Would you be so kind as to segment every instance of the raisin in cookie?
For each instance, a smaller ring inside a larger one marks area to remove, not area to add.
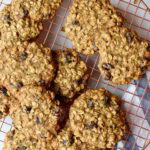
[[[45,139],[38,138],[34,138],[32,134],[31,135],[28,131],[24,131],[23,128],[21,131],[16,129],[12,131],[11,131],[6,134],[5,143],[4,141],[4,146],[3,150],[52,150],[54,149],[50,149],[49,141]]]
[[[80,58],[79,54],[73,49],[68,49],[65,51],[61,51],[57,52],[57,57],[58,69],[56,77],[54,81],[55,82],[55,86],[59,89],[56,89],[62,94],[60,95],[65,96],[69,98],[72,98],[76,93],[85,88],[86,82],[88,78],[87,69],[86,65]]]
[[[19,19],[20,18],[24,18],[28,17],[35,21],[40,21],[44,19],[48,19],[49,15],[52,18],[55,14],[57,9],[60,7],[61,3],[62,0],[13,0],[12,3],[12,8],[13,16],[14,14],[15,18]]]
[[[70,118],[70,122],[72,130],[74,133],[76,137],[78,137],[84,142],[88,143],[92,145],[96,145],[99,148],[113,148],[118,141],[122,139],[123,136],[127,129],[127,127],[125,123],[125,117],[124,113],[120,110],[120,106],[118,104],[118,98],[110,93],[104,89],[101,89],[97,90],[89,90],[76,99],[74,103],[71,107],[69,116]]]
[[[17,41],[25,41],[34,38],[38,35],[39,35],[41,30],[42,30],[42,24],[34,21],[29,18],[21,18],[16,20],[12,14],[11,9],[11,5],[7,5],[0,13],[0,44],[3,45],[15,45]]]
[[[142,74],[143,75],[145,73],[146,69],[150,64],[149,62],[150,58],[150,50],[148,50],[148,43],[139,39],[136,33],[132,31],[125,27],[115,27],[108,30],[101,30],[100,35],[97,33],[96,37],[98,38],[96,45],[99,47],[99,51],[101,58],[101,60],[99,64],[99,68],[102,75],[105,79],[110,81],[115,84],[126,84],[130,82],[132,81],[130,80],[138,80]]]
[[[0,87],[0,119],[1,119],[7,116],[8,114],[9,116],[9,111],[11,103],[12,103],[16,100],[15,99],[8,91],[5,87],[1,86]]]
[[[95,37],[95,33],[102,29],[103,27],[107,29],[115,26],[119,26],[123,24],[123,19],[122,17],[110,3],[109,0],[75,0],[72,7],[70,9],[70,14],[67,18],[67,20],[65,26],[65,31],[67,34],[69,39],[72,40],[73,44],[79,52],[86,54],[92,54],[98,51],[98,49],[95,44],[96,39]]]
[[[101,150],[99,149],[94,146],[92,146],[87,143],[83,143],[80,139],[80,138],[75,136],[70,127],[69,121],[68,121],[66,126],[65,124],[64,130],[63,128],[56,137],[54,137],[50,144],[53,149],[56,150]]]
[[[19,90],[17,94],[15,96],[19,101],[20,103],[17,102],[12,105],[15,107],[11,107],[10,111],[10,115],[13,119],[14,121],[13,123],[15,128],[21,130],[23,129],[29,131],[27,132],[36,136],[34,137],[46,138],[50,139],[59,130],[61,121],[63,121],[63,110],[60,106],[59,102],[54,99],[54,93],[48,91],[41,87],[30,86],[26,86]]]
[[[40,85],[49,84],[52,79],[53,81],[53,78],[55,74],[55,68],[53,64],[51,53],[51,51],[49,48],[45,48],[41,45],[34,43],[22,42],[24,43],[19,43],[12,47],[0,47],[0,83],[2,83],[2,85],[5,85],[7,89],[14,93],[19,89],[26,85]]]

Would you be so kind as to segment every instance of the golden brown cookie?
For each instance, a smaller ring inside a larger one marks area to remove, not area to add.
[[[70,13],[65,24],[65,31],[68,37],[73,43],[73,44],[78,52],[80,52],[84,54],[92,54],[99,51],[95,44],[95,41],[97,41],[97,38],[95,38],[95,33],[99,32],[102,28],[106,28],[107,29],[111,28],[115,26],[121,26],[123,23],[123,19],[119,12],[110,4],[109,0],[75,0],[73,3],[72,7],[70,9]]]
[[[123,138],[123,136],[127,129],[127,126],[125,122],[125,115],[120,109],[120,107],[118,103],[119,101],[118,97],[114,96],[110,93],[104,89],[100,89],[98,90],[88,90],[88,91],[84,93],[75,100],[73,105],[71,107],[69,117],[72,131],[74,132],[75,136],[80,138],[82,142],[88,143],[91,145],[96,146],[99,148],[113,148],[117,142]]]
[[[62,107],[61,109],[59,102],[54,99],[54,93],[48,91],[41,87],[30,86],[26,86],[26,87],[21,88],[15,96],[15,97],[20,101],[13,104],[10,110],[10,115],[13,119],[14,121],[13,123],[15,128],[21,130],[25,128],[24,130],[28,130],[28,134],[30,131],[30,134],[36,137],[45,138],[50,139],[59,130],[61,121],[64,119]]]
[[[1,46],[4,45],[9,45],[13,46],[19,41],[24,41],[32,39],[39,35],[41,30],[42,30],[42,24],[34,21],[27,17],[28,18],[19,18],[16,20],[12,14],[11,7],[11,5],[7,5],[1,12],[0,10],[0,42]]]
[[[105,79],[110,81],[115,84],[127,84],[131,82],[133,80],[138,80],[145,72],[147,68],[150,64],[149,62],[150,58],[150,48],[148,51],[148,43],[145,41],[140,40],[137,34],[133,31],[132,31],[125,27],[113,27],[113,28],[105,30],[101,30],[99,34],[98,32],[96,35],[97,40],[96,45],[99,49],[99,51],[101,58],[98,66],[102,75]]]
[[[56,56],[58,65],[58,69],[56,77],[54,81],[55,83],[55,88],[56,86],[58,93],[59,91],[61,95],[67,97],[67,98],[71,98],[75,96],[78,92],[84,89],[87,84],[88,76],[87,71],[87,67],[85,63],[81,60],[79,54],[75,51],[77,50],[72,49],[68,49],[64,51],[58,51]]]
[[[0,47],[0,83],[5,86],[9,90],[13,93],[15,93],[21,88],[24,86],[29,85],[47,85],[53,80],[55,73],[55,68],[52,60],[51,51],[49,48],[46,48],[41,45],[34,43],[22,42],[24,43],[19,43],[15,45],[12,47]]]

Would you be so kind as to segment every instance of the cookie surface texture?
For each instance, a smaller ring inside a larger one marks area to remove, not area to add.
[[[0,119],[1,119],[7,116],[8,114],[9,116],[10,105],[15,101],[16,101],[14,97],[10,94],[6,88],[2,86],[0,86]]]
[[[49,17],[52,18],[55,14],[57,9],[60,7],[62,0],[13,0],[12,3],[12,10],[13,14],[17,20],[19,18],[24,18],[28,17],[35,21],[42,21],[44,19],[48,19]]]
[[[150,64],[149,62],[150,58],[150,49],[148,48],[148,44],[146,41],[142,41],[134,31],[132,31],[125,27],[115,27],[108,30],[101,31],[101,36],[99,36],[99,34],[96,35],[99,41],[96,43],[100,50],[99,52],[101,57],[100,62],[98,66],[102,75],[105,79],[110,81],[115,84],[127,84],[131,82],[133,80],[138,80],[146,71],[146,70]]]
[[[57,136],[52,140],[51,145],[54,150],[101,150],[99,149],[98,149],[94,146],[92,146],[86,143],[83,143],[80,139],[80,138],[75,136],[71,129],[69,121],[67,121],[67,123],[64,128],[64,129],[61,130],[61,132],[59,132]]]
[[[61,122],[61,117],[62,119],[63,112],[58,102],[54,100],[54,93],[47,91],[41,87],[36,87],[28,86],[21,89],[20,90],[15,96],[19,99],[20,103],[14,103],[15,107],[11,107],[10,114],[14,121],[14,125],[17,129],[21,130],[24,128],[34,135],[42,138],[51,138],[52,134],[56,134],[56,133],[59,129],[59,122]],[[33,125],[35,127],[32,129]]]
[[[60,127],[60,122],[62,121],[63,115],[63,111],[61,107],[60,106],[59,102],[55,101],[54,97],[54,93],[51,92],[46,90],[41,87],[38,87],[28,86],[19,90],[19,92],[15,95],[18,100],[19,98],[20,103],[15,103],[14,105],[15,107],[10,108],[10,114],[14,121],[14,127],[20,130],[24,128],[29,132],[34,135],[43,138],[50,138],[53,136],[52,135],[56,134]]]
[[[64,51],[55,52],[57,53],[57,57],[58,69],[56,77],[54,83],[55,81],[56,86],[60,92],[62,96],[67,96],[65,97],[71,98],[78,92],[84,89],[87,83],[88,76],[87,71],[87,67],[85,63],[81,60],[79,54],[73,49],[68,49]]]
[[[34,21],[29,18],[21,18],[16,20],[12,14],[11,7],[11,5],[7,5],[0,13],[0,44],[3,45],[11,45],[11,46],[16,44],[16,42],[20,41],[24,41],[32,39],[36,37],[40,34],[40,32],[42,29],[43,28],[41,23],[38,23]]]
[[[82,141],[90,144],[94,146],[95,145],[99,148],[113,148],[118,141],[122,139],[123,136],[127,129],[127,127],[125,123],[125,117],[124,113],[120,110],[120,106],[118,104],[118,98],[107,91],[103,89],[98,89],[100,90],[89,90],[85,93],[78,97],[75,101],[70,110],[70,115],[69,113],[71,127],[76,137],[79,137]]]
[[[18,90],[24,86],[29,85],[45,85],[50,83],[54,76],[55,72],[55,68],[53,64],[51,53],[51,51],[49,48],[45,48],[41,45],[34,43],[22,42],[24,43],[19,43],[12,47],[1,47],[0,50],[0,82],[7,87],[7,89],[14,93]]]
[[[49,143],[50,142],[44,139],[39,138],[35,138],[27,131],[22,130],[20,131],[16,129],[14,129],[14,130],[7,133],[6,136],[4,144],[4,146],[3,150],[52,150],[54,149],[50,149]]]
[[[73,44],[78,51],[79,52],[85,54],[92,54],[98,51],[98,49],[96,46],[95,41],[97,40],[95,37],[95,33],[100,31],[103,28],[107,28],[105,29],[111,28],[115,26],[121,26],[123,22],[124,19],[122,17],[110,3],[109,0],[75,0],[73,3],[72,7],[70,9],[70,13],[67,18],[65,25],[65,31],[68,37],[73,43]]]

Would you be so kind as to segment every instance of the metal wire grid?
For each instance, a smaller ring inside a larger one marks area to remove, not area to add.
[[[130,143],[132,146],[131,150],[135,150],[135,145],[140,149],[146,149],[150,141],[148,140],[150,136],[150,130],[144,127],[145,118],[139,115],[140,108],[145,109],[138,105],[133,102],[138,98],[144,101],[150,101],[150,99],[144,99],[144,93],[146,93],[148,89],[141,85],[137,84],[137,85],[133,82],[128,85],[119,86],[115,86],[109,83],[102,79],[98,70],[97,65],[99,59],[99,55],[94,55],[90,57],[88,56],[81,56],[86,62],[88,66],[89,70],[90,78],[88,88],[95,88],[104,87],[122,98],[123,106],[128,106],[128,112],[126,109],[127,119],[129,115],[133,117],[132,123],[129,119],[128,122],[129,126],[130,124],[130,128],[138,128],[138,133],[128,133],[124,140],[124,143],[129,143],[127,136],[134,135],[135,139],[135,143]],[[40,35],[37,39],[37,42],[42,43],[46,46],[50,47],[52,50],[59,49],[71,48],[73,46],[69,40],[65,35],[63,31],[63,27],[66,17],[68,13],[69,6],[72,4],[72,0],[64,0],[61,8],[57,11],[57,15],[55,16],[53,20],[43,21],[44,29]],[[142,0],[141,0],[136,4],[134,4],[134,0],[111,0],[112,4],[115,5],[127,20],[125,23],[125,25],[136,30],[142,38],[148,40],[150,36],[150,14],[149,10]],[[0,150],[2,150],[3,142],[4,142],[5,134],[12,128],[11,124],[12,122],[11,118],[7,117],[7,118],[0,120]],[[5,7],[5,5],[9,4],[12,0],[0,0],[0,10]],[[144,91],[143,95],[141,96],[136,93],[136,89],[143,89]],[[128,100],[124,99],[125,92],[129,94]],[[129,90],[130,85],[134,85],[136,88],[133,90]],[[150,110],[150,105],[149,108],[145,110],[147,114]],[[117,148],[120,149],[126,149],[122,146]],[[141,136],[141,132],[148,133]],[[131,108],[135,107],[134,112]],[[140,80],[146,80],[144,77]],[[139,141],[143,143],[138,145]],[[150,117],[148,121],[150,122]],[[149,79],[148,82],[150,83]]]

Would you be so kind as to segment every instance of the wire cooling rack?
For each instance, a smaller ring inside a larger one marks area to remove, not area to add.
[[[88,66],[90,77],[88,88],[96,88],[103,87],[107,89],[113,93],[121,97],[123,102],[123,107],[126,111],[127,119],[131,132],[126,135],[123,141],[119,142],[119,144],[113,149],[138,150],[150,150],[149,144],[150,142],[150,130],[149,125],[150,121],[150,117],[143,117],[150,113],[150,104],[146,108],[141,105],[141,102],[150,102],[150,96],[146,98],[144,96],[148,91],[150,80],[145,77],[141,78],[141,82],[132,82],[128,85],[118,86],[113,85],[102,79],[98,70],[97,65],[99,59],[99,55],[94,55],[90,57],[86,56],[81,56],[86,62]],[[150,37],[150,11],[147,5],[148,3],[143,0],[111,0],[111,3],[118,8],[118,9],[123,15],[126,19],[125,26],[132,28],[137,31],[140,37],[144,39],[149,41]],[[72,46],[71,42],[67,38],[63,31],[63,27],[66,17],[68,13],[69,6],[72,4],[72,0],[64,0],[64,1],[60,9],[58,10],[56,15],[53,20],[43,21],[44,29],[41,34],[37,39],[37,42],[42,43],[46,46],[50,47],[52,50],[59,49],[71,48]],[[5,119],[0,120],[0,150],[2,150],[3,145],[4,141],[5,135],[8,131],[12,129],[12,121],[10,117],[6,117]],[[11,3],[11,0],[0,0],[0,10],[2,10],[7,4]],[[144,82],[149,83],[145,86]],[[147,75],[149,76],[149,69]],[[142,90],[142,94],[138,94],[141,92]]]

